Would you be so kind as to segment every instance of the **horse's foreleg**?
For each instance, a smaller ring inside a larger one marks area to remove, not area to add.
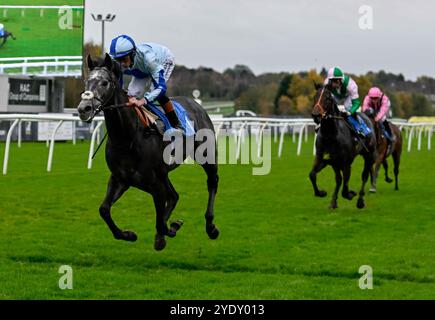
[[[215,198],[217,191],[219,178],[217,172],[218,169],[217,164],[210,164],[206,163],[202,165],[202,166],[207,175],[207,184],[209,196],[208,197],[208,202],[206,211],[205,215],[206,223],[206,231],[210,239],[215,240],[219,235],[219,229],[213,224],[214,216],[214,206]]]
[[[327,192],[323,190],[319,190],[317,184],[317,175],[321,170],[327,166],[328,162],[319,156],[316,156],[312,169],[309,175],[309,177],[313,186],[314,191],[314,195],[317,197],[325,197],[327,194]]]
[[[342,182],[343,181],[340,169],[337,167],[335,167],[333,168],[335,173],[336,185],[332,198],[330,205],[331,210],[332,209],[336,209],[338,207],[337,202],[338,193],[340,189]]]
[[[112,218],[110,210],[112,206],[123,194],[129,187],[129,186],[121,182],[112,175],[109,180],[106,196],[104,200],[99,209],[100,215],[106,223],[110,229],[115,239],[119,239],[129,241],[136,241],[137,237],[135,233],[130,231],[123,231],[117,227]]]
[[[364,157],[364,168],[362,174],[362,185],[359,193],[359,197],[357,202],[357,206],[360,210],[361,209],[365,207],[364,195],[365,197],[365,186],[368,180],[370,172],[373,170],[373,160],[371,155],[368,155]]]
[[[351,190],[349,190],[349,182],[351,174],[351,165],[347,165],[344,167],[343,174],[343,187],[342,194],[343,198],[350,200],[351,200],[356,196],[356,192]]]

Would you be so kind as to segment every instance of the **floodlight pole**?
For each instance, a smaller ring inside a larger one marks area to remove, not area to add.
[[[111,22],[115,19],[116,15],[112,14],[107,14],[105,18],[104,19],[102,14],[97,14],[96,16],[93,14],[91,14],[91,15],[94,20],[94,21],[101,22],[102,26],[102,55],[104,55],[105,51],[105,22]]]

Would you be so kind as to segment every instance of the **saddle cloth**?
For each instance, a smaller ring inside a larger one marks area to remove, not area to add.
[[[178,118],[185,134],[188,137],[194,135],[195,133],[194,125],[187,112],[183,106],[179,103],[173,100],[171,100]],[[150,103],[145,107],[156,116],[164,123],[164,130],[172,130],[174,129],[167,118],[165,113],[161,107],[152,103]]]

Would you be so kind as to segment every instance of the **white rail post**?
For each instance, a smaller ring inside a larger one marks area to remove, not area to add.
[[[99,144],[101,140],[101,130],[99,130],[101,129],[97,130],[96,138],[96,142]]]
[[[308,125],[306,125],[305,128],[305,142],[308,142]]]
[[[289,124],[284,124],[281,128],[280,143],[279,141],[278,157],[280,158],[282,154],[282,150],[284,141],[284,135],[286,131]]]
[[[430,152],[431,148],[431,140],[434,128],[432,127],[431,127],[428,134],[428,149]]]
[[[99,130],[103,123],[103,121],[100,121],[95,127],[92,133],[91,137],[91,141],[89,153],[88,160],[88,164],[87,168],[90,169],[92,168],[92,158],[94,151],[96,137],[97,133]]]
[[[17,125],[19,121],[19,119],[16,119],[12,124],[7,134],[6,140],[5,151],[3,169],[3,174],[5,175],[7,174],[8,160],[9,158],[10,144],[12,133],[12,132]]]
[[[76,145],[76,121],[72,121],[72,139],[73,145]]]
[[[424,129],[424,126],[422,126],[419,128],[418,141],[418,151],[422,150],[421,149],[422,134]]]
[[[224,124],[224,122],[222,122],[218,125],[218,129],[217,127],[215,134],[216,139],[217,141],[220,132]]]
[[[303,138],[304,134],[304,130],[306,126],[307,125],[303,124],[302,125],[299,132],[299,138],[297,152],[297,156],[300,156],[301,152]]]
[[[22,127],[22,123],[21,118],[18,123],[18,137],[17,142],[18,148],[21,148],[22,132],[21,133]]]
[[[61,119],[55,127],[52,133],[51,138],[49,153],[47,167],[47,171],[50,172],[52,167],[52,162],[54,149],[55,137],[56,133],[62,124],[64,122]]]
[[[313,150],[313,154],[315,157],[316,153],[316,144],[317,134],[315,131],[314,136]]]
[[[257,157],[259,158],[261,155],[261,150],[263,137],[263,133],[265,128],[268,124],[267,120],[262,126],[260,129],[259,133],[259,137],[257,143]]]
[[[242,125],[239,130],[237,143],[237,147],[236,160],[238,161],[240,159],[241,147],[242,140],[244,135],[244,129],[247,124],[246,120]]]
[[[295,143],[296,141],[296,135],[295,126],[292,126],[292,142]]]
[[[413,139],[414,127],[412,126],[409,132],[408,137],[408,152],[412,151],[411,150],[412,140]]]

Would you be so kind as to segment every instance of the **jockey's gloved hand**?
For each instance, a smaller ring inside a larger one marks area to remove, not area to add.
[[[358,119],[358,115],[357,112],[352,112],[354,113],[350,112],[349,111],[350,117],[351,115],[354,119]]]
[[[341,116],[345,118],[346,118],[352,114],[347,110],[343,110],[345,111],[340,111]]]

